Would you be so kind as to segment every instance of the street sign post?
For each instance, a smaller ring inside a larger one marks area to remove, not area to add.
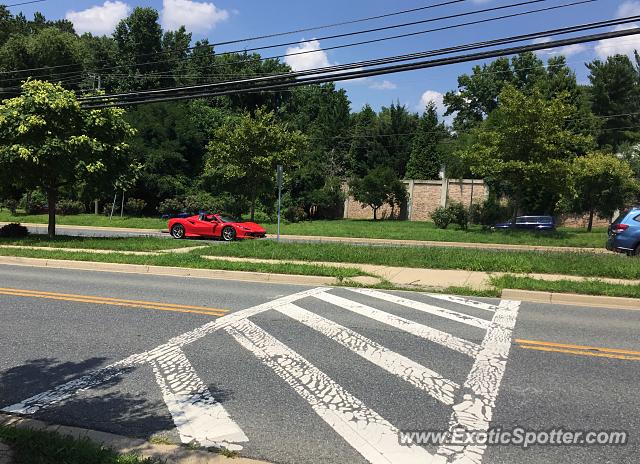
[[[277,218],[277,240],[279,243],[280,237],[281,212],[281,195],[283,179],[283,165],[277,165],[277,177],[278,195]]]

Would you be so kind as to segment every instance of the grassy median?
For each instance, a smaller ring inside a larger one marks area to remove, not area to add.
[[[71,248],[127,251],[154,251],[178,249],[199,246],[204,244],[193,241],[188,241],[161,239],[154,237],[98,237],[66,236],[62,235],[52,238],[45,235],[29,235],[28,237],[20,238],[0,238],[0,245],[25,246]]]
[[[5,443],[10,446],[14,454],[15,464],[106,464],[162,464],[159,460],[141,458],[133,454],[121,455],[111,450],[86,439],[75,439],[69,436],[64,436],[54,432],[17,428],[9,426],[0,426],[0,439]]]
[[[540,291],[558,293],[568,293],[605,296],[617,297],[640,298],[640,285],[633,285],[613,284],[591,279],[578,282],[569,280],[549,281],[525,277],[509,275],[491,279],[491,283],[499,291],[506,288],[513,289]]]

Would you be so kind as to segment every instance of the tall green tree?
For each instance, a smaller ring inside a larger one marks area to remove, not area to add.
[[[351,130],[351,144],[348,157],[349,157],[350,171],[355,177],[363,177],[369,171],[377,166],[388,165],[389,159],[389,154],[381,139],[380,122],[376,113],[369,105],[367,105],[358,113],[352,115]]]
[[[419,120],[418,127],[413,137],[412,142],[411,156],[408,163],[405,177],[409,179],[437,179],[443,162],[443,156],[441,144],[448,136],[448,132],[444,124],[438,120],[437,110],[434,102],[429,102],[423,115]]]
[[[638,71],[626,55],[615,55],[608,58],[604,61],[596,60],[586,65],[590,71],[592,111],[598,116],[602,117],[602,126],[598,141],[600,147],[616,150],[626,142],[640,142],[640,130],[638,129],[640,121],[640,88],[638,82]]]
[[[295,165],[300,153],[306,146],[308,140],[300,131],[289,130],[287,126],[277,121],[273,112],[258,110],[253,117],[250,113],[244,113],[238,116],[230,116],[213,134],[213,138],[207,145],[208,156],[205,163],[205,176],[222,180],[238,194],[246,196],[250,202],[251,219],[254,220],[256,200],[259,195],[275,189],[274,180],[277,165],[282,164],[287,170]]]
[[[567,103],[567,95],[561,95],[549,101],[536,89],[529,95],[508,85],[500,95],[500,104],[483,126],[476,131],[474,144],[457,154],[471,167],[474,174],[487,178],[490,183],[502,186],[513,201],[515,217],[522,206],[531,212],[552,213],[566,190],[572,161],[577,155],[586,153],[593,145],[593,140],[588,136],[578,134],[568,129],[566,119],[575,113],[575,107]]]
[[[350,192],[354,199],[364,205],[371,207],[373,211],[374,220],[378,220],[378,212],[381,207],[387,204],[393,208],[397,206],[400,207],[406,200],[407,193],[403,183],[400,180],[392,168],[388,166],[379,166],[369,171],[363,178],[354,178],[350,181],[349,186]]]
[[[592,153],[576,158],[573,162],[571,179],[574,191],[573,210],[578,213],[585,213],[589,214],[588,231],[592,231],[594,214],[604,218],[611,218],[616,210],[624,208],[636,195],[640,186],[629,163],[609,153]]]
[[[55,217],[58,194],[61,188],[72,186],[82,181],[107,185],[124,172],[129,171],[128,140],[135,132],[124,118],[124,110],[117,108],[94,110],[85,110],[81,108],[74,93],[51,83],[40,81],[29,81],[22,85],[22,96],[4,100],[0,106],[0,170],[7,176],[10,183],[26,189],[40,188],[46,193],[48,200],[49,219],[48,232],[50,236],[55,236]]]
[[[411,155],[412,147],[412,135],[415,131],[417,126],[418,118],[417,114],[409,112],[405,106],[398,102],[387,107],[383,107],[379,114],[381,142],[385,148],[389,156],[385,164],[391,166],[399,177],[404,177],[406,172],[408,162]]]

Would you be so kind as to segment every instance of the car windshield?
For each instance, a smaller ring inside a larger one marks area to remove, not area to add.
[[[229,216],[226,216],[220,215],[219,218],[223,223],[230,223],[239,222],[237,219]]]

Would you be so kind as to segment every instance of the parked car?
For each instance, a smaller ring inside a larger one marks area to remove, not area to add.
[[[494,229],[503,230],[509,229],[520,230],[549,231],[555,230],[556,226],[555,219],[551,216],[517,216],[515,223],[511,221],[497,224],[493,226]]]
[[[168,219],[179,218],[187,218],[193,216],[193,213],[174,213],[168,214],[170,213],[164,213],[166,214],[162,214],[161,219],[168,220]]]
[[[197,237],[220,238],[226,241],[232,241],[237,239],[254,238],[264,238],[266,235],[266,230],[258,224],[253,222],[242,222],[230,217],[218,214],[201,213],[196,215],[185,218],[174,218],[169,221],[168,227],[169,231],[173,238],[178,239],[182,239],[186,237]]]
[[[631,256],[640,256],[640,207],[635,207],[621,213],[617,219],[608,227],[608,238],[606,248],[610,251],[621,253],[625,253]]]

